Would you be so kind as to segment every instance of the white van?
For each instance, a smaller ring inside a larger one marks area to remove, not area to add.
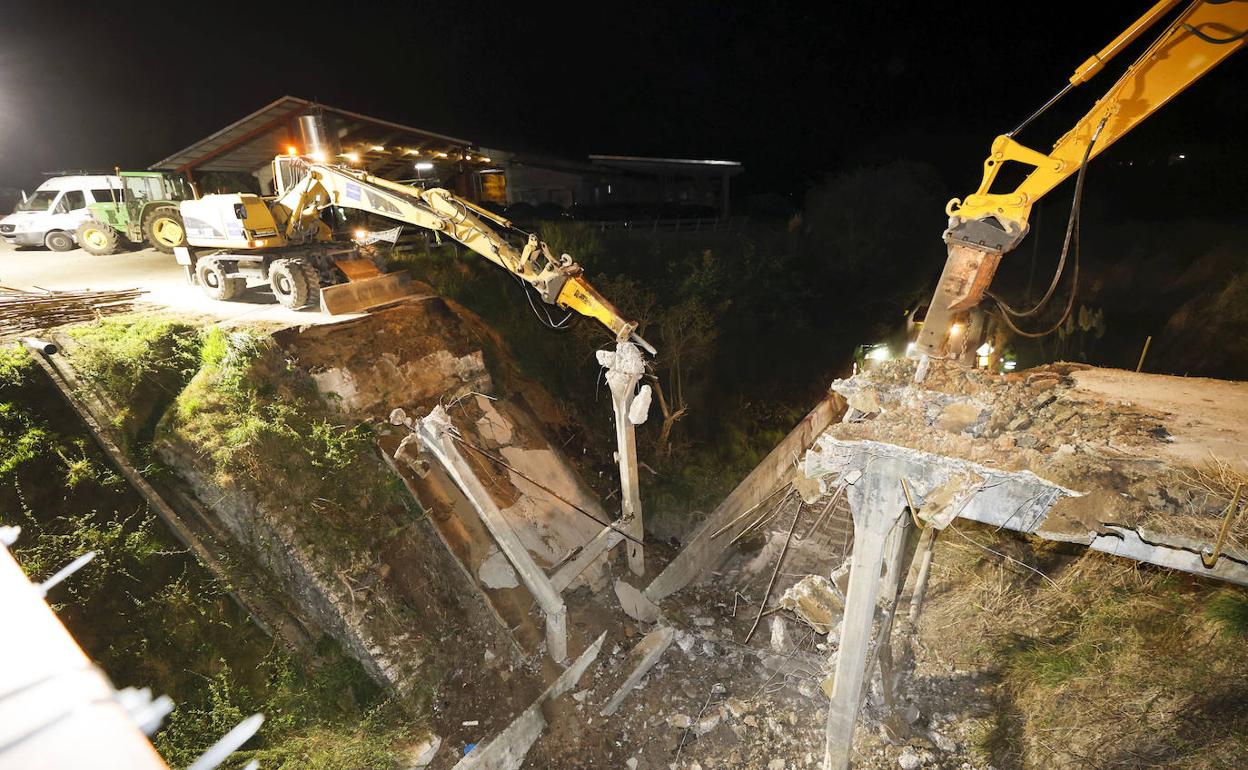
[[[122,186],[119,177],[112,175],[56,176],[42,183],[35,192],[19,203],[12,214],[0,220],[0,237],[9,244],[21,246],[45,246],[54,251],[68,251],[76,246],[75,231],[78,225],[92,216],[87,206],[93,202],[108,202],[121,197]]]

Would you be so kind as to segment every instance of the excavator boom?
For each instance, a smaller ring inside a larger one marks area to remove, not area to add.
[[[313,237],[315,228],[319,226],[319,210],[329,205],[366,212],[433,231],[453,239],[532,286],[544,302],[599,321],[618,340],[633,339],[653,354],[655,349],[636,334],[636,324],[628,320],[585,280],[582,269],[566,254],[556,259],[536,234],[525,234],[524,244],[518,247],[501,235],[499,230],[516,230],[510,221],[440,188],[421,189],[377,177],[359,170],[288,155],[274,158],[274,180],[294,180],[278,192],[273,208],[287,240]],[[323,300],[328,309],[340,298],[345,306],[353,303],[353,294],[367,287],[363,280],[323,289]]]
[[[980,302],[1003,255],[1014,249],[1027,233],[1030,211],[1037,201],[1169,101],[1246,44],[1248,29],[1248,3],[1243,0],[1197,0],[1187,5],[1083,117],[1055,143],[1048,155],[1029,148],[1014,140],[1014,134],[1065,93],[1092,77],[1115,55],[1182,3],[1178,0],[1161,0],[1076,70],[1060,93],[1014,131],[997,137],[984,164],[982,180],[977,190],[963,199],[952,199],[946,208],[950,223],[944,235],[949,254],[916,346],[916,354],[939,357],[945,354],[954,319]],[[1012,192],[991,191],[1003,164],[1014,161],[1032,169]]]

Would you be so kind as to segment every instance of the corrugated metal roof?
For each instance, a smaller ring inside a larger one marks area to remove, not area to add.
[[[472,142],[314,102],[290,95],[286,95],[185,148],[151,165],[152,169],[231,171],[251,172],[265,165],[276,155],[285,151],[285,144],[292,139],[291,121],[300,114],[312,108],[338,115],[350,136],[363,143],[404,144],[444,151],[460,150],[473,147]],[[368,152],[366,162],[384,166],[390,159],[381,155],[375,158]]]

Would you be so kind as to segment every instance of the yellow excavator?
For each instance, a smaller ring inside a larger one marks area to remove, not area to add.
[[[1245,44],[1248,33],[1248,0],[1195,0],[1178,12],[1156,39],[1047,155],[1016,142],[1015,135],[1064,95],[1093,77],[1117,54],[1183,4],[1180,0],[1161,0],[1101,50],[1078,67],[1062,90],[1011,132],[994,139],[978,190],[964,199],[951,199],[945,210],[950,219],[944,237],[949,254],[912,354],[921,358],[954,357],[978,344],[968,336],[966,319],[987,294],[996,301],[1005,322],[1023,336],[1042,336],[1045,332],[1021,330],[1015,320],[1036,315],[1054,293],[1066,262],[1073,232],[1078,224],[1078,206],[1086,163]],[[1077,174],[1075,200],[1057,273],[1045,296],[1034,308],[1018,311],[986,292],[1003,255],[1015,248],[1027,233],[1030,213],[1036,201],[1073,174]],[[1000,170],[1012,161],[1032,168],[1015,190],[993,191]]]
[[[509,221],[442,188],[424,189],[383,179],[358,169],[324,162],[319,153],[278,155],[273,161],[274,197],[243,193],[213,194],[180,203],[188,246],[175,249],[176,260],[186,268],[189,279],[213,299],[230,300],[246,289],[248,277],[266,281],[281,305],[297,309],[319,301],[322,310],[331,314],[359,312],[397,301],[412,294],[406,272],[386,273],[382,259],[352,242],[333,241],[330,227],[321,218],[322,209],[332,206],[365,212],[437,232],[456,241],[511,273],[536,291],[545,303],[600,321],[619,341],[632,339],[653,355],[654,349],[636,333],[636,324],[626,319],[586,281],[581,268],[566,253],[557,259],[535,233],[522,233]],[[523,243],[518,247],[498,232],[519,233]]]

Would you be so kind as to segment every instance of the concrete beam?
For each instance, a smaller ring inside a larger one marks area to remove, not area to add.
[[[626,698],[658,661],[674,640],[675,634],[673,628],[666,626],[659,626],[646,635],[629,653],[629,659],[636,662],[633,669],[608,702],[600,711],[600,715],[605,717],[613,715]]]
[[[640,497],[635,431],[635,425],[644,422],[645,414],[640,415],[635,424],[631,413],[634,402],[638,395],[637,386],[645,370],[645,362],[638,347],[629,341],[619,341],[615,352],[598,351],[598,361],[606,370],[605,377],[611,392],[617,441],[617,455],[620,471],[622,498],[621,528],[632,537],[626,546],[630,571],[639,576],[644,575],[644,550],[640,543],[644,538],[644,527]],[[648,412],[649,391],[646,385],[645,406]]]
[[[803,453],[843,410],[843,403],[838,396],[830,395],[813,409],[697,527],[679,554],[645,590],[647,597],[657,603],[683,588],[719,564],[728,550],[732,538],[751,522],[747,518],[715,539],[711,536],[745,511],[758,504],[772,492],[790,479]]]
[[[556,571],[550,578],[552,585],[561,593],[600,557],[604,553],[612,548],[624,539],[620,531],[614,526],[606,526],[579,550],[574,557]]]
[[[523,583],[545,613],[547,650],[553,659],[562,665],[567,662],[566,608],[561,596],[542,569],[538,566],[474,472],[455,446],[451,420],[440,404],[428,415],[412,424],[410,420],[401,423],[413,429],[423,448],[436,458],[477,511],[482,521],[519,575]]]
[[[900,481],[905,465],[899,462],[885,460],[871,464],[860,479],[849,487],[849,500],[855,527],[855,537],[845,610],[841,626],[840,643],[826,723],[824,770],[846,770],[849,765],[854,730],[860,706],[874,616],[881,586],[881,574],[887,550],[897,551],[899,539],[893,533],[904,512],[906,502]],[[890,583],[899,579],[895,574],[890,577]],[[893,549],[886,549],[891,537]]]
[[[1119,526],[1108,521],[1103,524],[1100,532],[1070,533],[1045,531],[1044,524],[1052,507],[1064,497],[1080,497],[1084,494],[1055,484],[1028,471],[1003,471],[966,460],[873,441],[844,441],[823,434],[803,460],[808,478],[826,477],[824,487],[832,487],[851,470],[864,470],[870,464],[886,460],[896,462],[910,485],[916,506],[922,509],[927,496],[957,477],[978,479],[961,504],[944,519],[933,524],[939,527],[956,517],[1029,534],[1056,541],[1078,543],[1106,553],[1241,585],[1248,585],[1248,552],[1229,547],[1213,568],[1204,568],[1199,555],[1208,544],[1194,539]]]
[[[525,756],[546,726],[545,707],[547,703],[563,695],[575,686],[599,654],[606,636],[605,631],[582,654],[539,698],[497,736],[484,745],[479,746],[464,757],[454,766],[453,770],[518,770],[523,765]]]

